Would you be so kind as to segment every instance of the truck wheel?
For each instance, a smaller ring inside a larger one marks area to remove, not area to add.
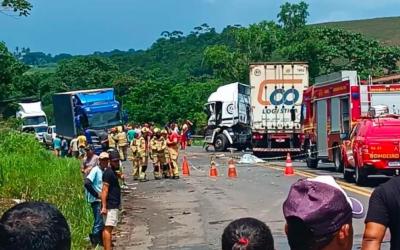
[[[314,159],[314,158],[307,157],[306,161],[308,169],[309,168],[310,168],[314,169],[318,167],[318,159]]]
[[[337,149],[334,149],[333,153],[335,170],[336,172],[340,172],[343,171],[343,163],[340,149],[339,148],[335,148]]]
[[[346,171],[347,169],[344,165],[343,170],[343,178],[348,182],[352,182],[354,179],[353,180],[354,176],[354,172],[350,171]]]
[[[364,169],[361,168],[356,166],[355,171],[355,181],[357,185],[361,186],[365,185],[367,180],[367,176],[364,170]]]
[[[225,151],[228,145],[228,141],[225,135],[221,134],[219,134],[218,136],[217,134],[215,141],[214,140],[214,145],[215,151],[220,152],[221,152]]]

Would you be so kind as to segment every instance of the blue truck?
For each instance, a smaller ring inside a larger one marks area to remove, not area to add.
[[[91,141],[90,141],[95,147],[97,152],[101,152],[101,144],[99,138],[103,132],[103,136],[107,128],[118,126],[122,124],[123,117],[120,103],[115,99],[114,88],[106,88],[104,89],[80,90],[76,91],[57,93],[53,95],[53,105],[55,121],[58,135],[70,139],[82,132],[90,133]]]

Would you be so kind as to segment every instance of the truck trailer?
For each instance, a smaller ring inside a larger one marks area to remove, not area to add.
[[[251,140],[251,129],[250,125],[251,121],[250,114],[250,86],[237,82],[219,87],[216,92],[213,93],[209,96],[208,101],[205,105],[205,110],[208,116],[208,125],[205,132],[205,143],[213,146],[216,151],[224,151],[229,147],[234,147],[243,150],[250,146]]]
[[[252,106],[252,142],[253,154],[258,155],[263,155],[282,154],[290,152],[296,152],[300,153],[302,150],[302,127],[300,121],[300,114],[303,94],[303,90],[307,88],[309,84],[309,80],[308,65],[303,62],[284,62],[280,63],[268,62],[263,63],[254,63],[250,65],[251,104]]]
[[[71,139],[80,133],[86,132],[90,133],[92,142],[96,149],[101,148],[100,143],[98,138],[100,133],[104,133],[105,129],[112,127],[117,126],[122,124],[121,117],[121,110],[119,102],[115,99],[114,90],[113,88],[82,90],[53,94],[53,105],[57,131],[57,134],[66,138]]]

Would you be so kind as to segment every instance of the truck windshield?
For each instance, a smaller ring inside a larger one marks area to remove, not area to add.
[[[108,127],[115,126],[120,124],[120,116],[119,112],[112,111],[108,112],[96,113],[92,114],[88,117],[89,127],[94,128],[103,128]]]
[[[47,123],[46,118],[45,116],[36,116],[34,117],[27,117],[23,119],[23,125],[26,126],[31,125],[35,125],[46,124]]]
[[[36,133],[43,133],[47,131],[47,127],[41,126],[43,127],[35,127],[34,129]]]

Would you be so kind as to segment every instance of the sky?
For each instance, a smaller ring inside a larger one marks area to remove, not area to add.
[[[162,31],[180,30],[187,34],[197,26],[206,23],[220,31],[228,25],[239,24],[244,26],[264,20],[276,20],[280,5],[287,1],[269,0],[125,0],[30,0],[34,7],[29,17],[18,17],[9,12],[0,12],[0,41],[4,41],[11,51],[17,46],[22,47],[28,47],[33,51],[40,51],[53,54],[66,53],[75,54],[88,54],[97,51],[110,51],[114,49],[124,50],[133,49],[146,49],[159,37]],[[400,0],[305,0],[309,5],[309,23],[315,23],[331,21],[351,20],[400,15]],[[288,1],[294,3],[299,1]]]

